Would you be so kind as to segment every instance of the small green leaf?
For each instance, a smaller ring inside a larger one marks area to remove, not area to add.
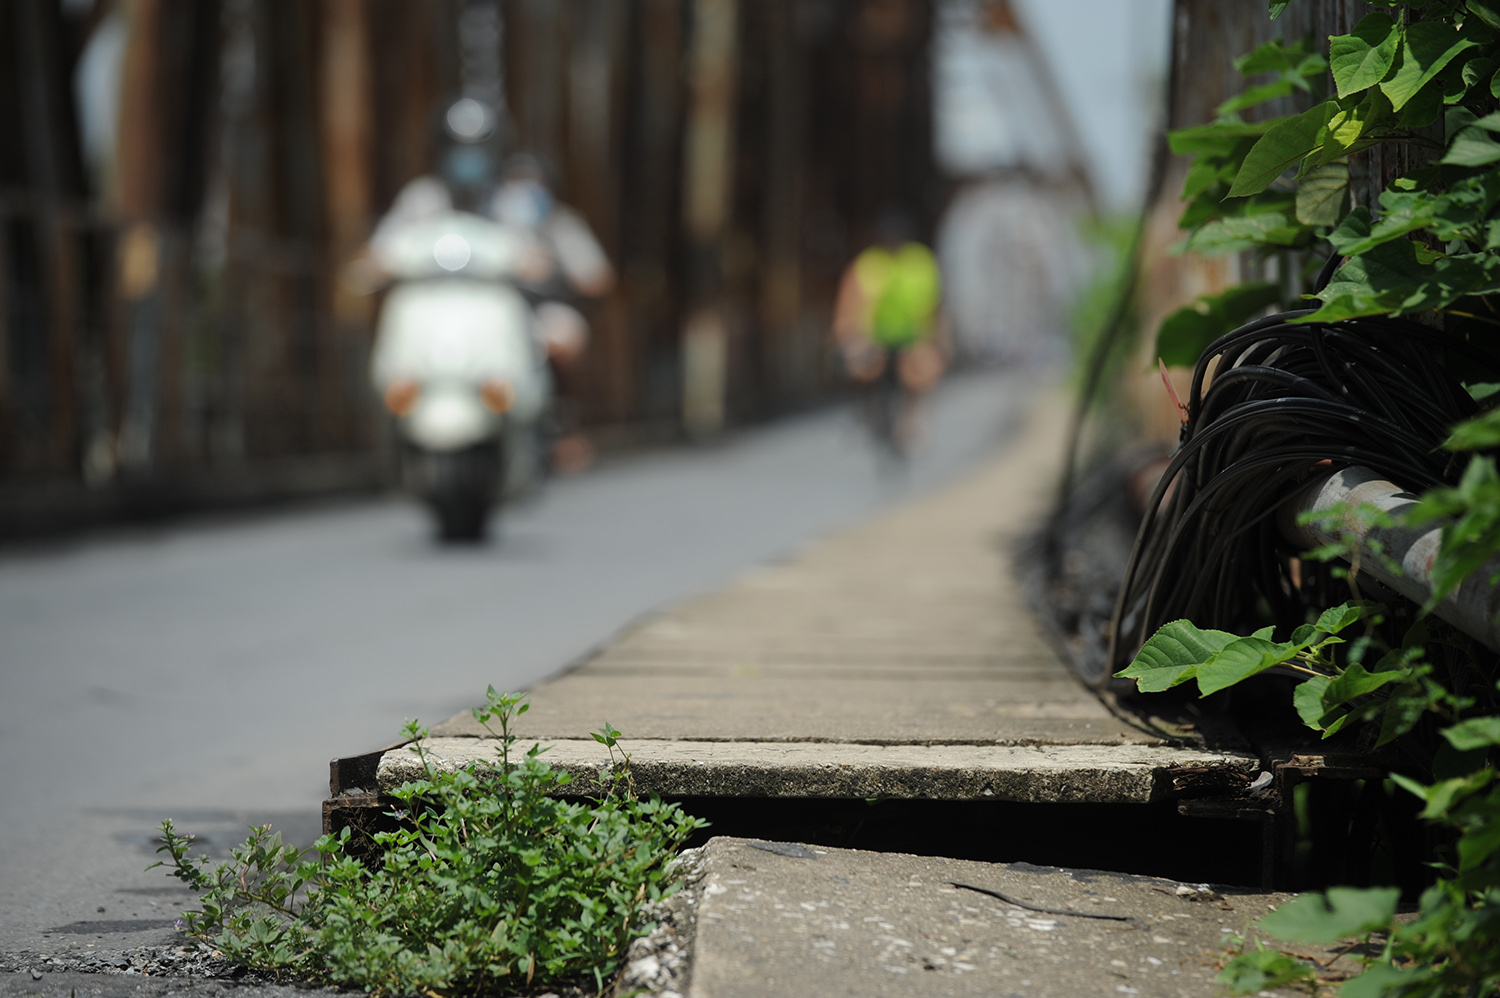
[[[1251,149],[1237,174],[1229,192],[1230,196],[1246,196],[1262,191],[1306,155],[1319,145],[1320,136],[1331,118],[1339,109],[1337,102],[1328,101],[1300,114],[1283,119],[1273,124]]]
[[[1338,224],[1342,217],[1348,200],[1349,174],[1347,162],[1343,160],[1335,160],[1310,170],[1299,182],[1296,198],[1296,218],[1299,223],[1313,226],[1332,227]]]
[[[1399,28],[1387,15],[1377,12],[1365,16],[1348,35],[1330,36],[1329,41],[1329,63],[1339,97],[1371,87],[1383,80],[1393,67],[1401,36]]]
[[[1269,12],[1269,16],[1270,20],[1275,21],[1284,11],[1289,4],[1291,0],[1268,0]]]
[[[1400,893],[1400,888],[1374,888],[1362,889],[1336,887],[1329,889],[1326,895],[1311,893],[1301,895],[1283,905],[1259,921],[1258,927],[1281,938],[1298,942],[1318,944],[1331,944],[1351,936],[1359,936],[1387,927],[1393,918]]]
[[[1349,626],[1384,609],[1382,604],[1371,601],[1349,601],[1327,609],[1321,613],[1314,626],[1317,631],[1327,634],[1337,634]]]

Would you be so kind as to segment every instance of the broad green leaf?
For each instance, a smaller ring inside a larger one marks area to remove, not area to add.
[[[1297,649],[1290,643],[1276,643],[1259,634],[1269,634],[1268,629],[1255,635],[1239,638],[1225,646],[1209,661],[1198,667],[1197,674],[1200,695],[1205,696],[1234,685],[1250,677],[1289,660],[1295,655]]]
[[[1284,11],[1289,4],[1291,0],[1268,0],[1269,12],[1269,16],[1270,20],[1275,21]]]
[[[1352,936],[1359,936],[1387,927],[1393,918],[1400,895],[1400,888],[1371,888],[1363,889],[1336,887],[1329,889],[1326,895],[1311,893],[1301,895],[1282,905],[1257,923],[1260,928],[1281,938],[1298,942],[1318,944],[1331,944]]]
[[[1445,821],[1455,806],[1490,783],[1495,774],[1495,770],[1486,768],[1464,776],[1439,781],[1429,786],[1425,786],[1405,778],[1397,780],[1397,774],[1392,774],[1392,779],[1404,788],[1416,794],[1427,803],[1419,816],[1425,819],[1436,821]]]
[[[1230,189],[1230,196],[1247,196],[1263,190],[1316,147],[1329,120],[1339,109],[1336,102],[1328,101],[1300,114],[1283,119],[1272,125],[1250,150]]]
[[[1189,201],[1216,184],[1224,184],[1227,191],[1227,186],[1237,169],[1237,163],[1238,158],[1231,154],[1223,160],[1215,156],[1200,155],[1193,160],[1186,175],[1181,196],[1182,200]],[[1243,139],[1246,152],[1253,140]]]
[[[1373,130],[1389,123],[1392,115],[1390,103],[1378,89],[1370,89],[1362,100],[1350,107],[1344,107],[1330,118],[1319,147],[1305,161],[1303,171],[1342,157],[1348,153],[1364,148],[1376,141],[1371,135]]]
[[[1335,160],[1310,170],[1299,182],[1296,197],[1296,220],[1305,225],[1331,227],[1337,225],[1341,218],[1348,200],[1349,174],[1347,161]]]
[[[1166,623],[1146,642],[1128,667],[1115,675],[1119,678],[1134,678],[1140,692],[1159,692],[1193,678],[1199,665],[1207,661],[1228,644],[1239,639],[1236,635],[1221,631],[1200,628],[1185,619]]]
[[[1332,681],[1332,677],[1314,676],[1300,684],[1293,690],[1293,704],[1299,716],[1307,726],[1316,730],[1322,730],[1322,719],[1326,711],[1323,701],[1323,693]]]
[[[1500,850],[1500,823],[1488,821],[1479,827],[1466,829],[1457,846],[1460,861],[1459,866],[1461,871],[1474,870]],[[1494,802],[1493,795],[1485,810],[1490,816],[1500,811],[1500,802]]]
[[[1477,87],[1486,86],[1494,74],[1496,67],[1495,59],[1485,56],[1481,56],[1469,60],[1463,65],[1462,78],[1467,89],[1473,89]]]
[[[1342,255],[1354,257],[1368,252],[1378,246],[1404,237],[1407,233],[1427,227],[1433,220],[1431,205],[1414,205],[1393,210],[1387,205],[1387,213],[1377,222],[1371,223],[1369,209],[1363,206],[1355,207],[1329,237],[1330,242]]]
[[[1446,109],[1444,113],[1444,134],[1450,136],[1456,135],[1460,131],[1480,120],[1474,111],[1467,107],[1460,106]]]
[[[1480,402],[1500,392],[1500,383],[1488,382],[1471,382],[1464,385],[1467,392],[1476,402]],[[1500,417],[1493,417],[1497,420],[1494,428],[1495,434],[1495,443],[1500,443]],[[1491,417],[1493,412],[1479,418]]]
[[[1259,138],[1267,132],[1272,122],[1247,123],[1236,121],[1225,121],[1175,130],[1168,133],[1169,147],[1175,155],[1222,155],[1231,152],[1239,141],[1246,138]]]
[[[1473,167],[1483,166],[1500,160],[1500,145],[1484,129],[1469,127],[1458,133],[1453,140],[1441,161],[1443,164]]]
[[[1329,683],[1323,692],[1322,699],[1325,711],[1331,712],[1357,697],[1364,696],[1388,684],[1405,679],[1408,674],[1404,671],[1393,671],[1367,672],[1359,663],[1352,663]]]
[[[1327,287],[1315,297],[1327,303],[1316,312],[1292,322],[1324,322],[1346,317],[1397,311],[1432,278],[1434,272],[1417,261],[1415,244],[1407,240],[1398,239],[1383,244],[1349,260],[1338,269]]]
[[[1445,107],[1445,96],[1437,85],[1430,85],[1419,90],[1394,117],[1394,122],[1397,127],[1414,129],[1427,127],[1438,120]]]
[[[1305,241],[1308,230],[1280,210],[1245,216],[1225,218],[1206,223],[1190,236],[1186,245],[1187,250],[1208,255],[1219,255],[1264,246],[1294,246]]]
[[[1377,742],[1377,747],[1387,744],[1412,730],[1428,708],[1430,702],[1419,683],[1405,683],[1390,693],[1382,719],[1381,732]]]
[[[1247,77],[1263,73],[1295,71],[1305,74],[1312,72],[1321,72],[1325,67],[1320,57],[1310,51],[1306,44],[1300,41],[1289,44],[1280,39],[1272,39],[1258,46],[1250,52],[1233,60],[1233,65],[1238,72]],[[1316,68],[1309,67],[1307,61],[1310,56],[1316,58],[1318,63]]]
[[[1389,16],[1377,12],[1365,16],[1348,35],[1330,36],[1329,41],[1329,62],[1339,98],[1372,86],[1383,80],[1393,66],[1402,33]]]
[[[1401,299],[1378,295],[1362,290],[1329,294],[1326,290],[1317,297],[1325,302],[1315,313],[1289,321],[1293,323],[1325,323],[1360,317],[1390,314],[1398,308]]]
[[[1158,330],[1156,343],[1157,355],[1170,366],[1192,366],[1196,363],[1204,348],[1214,340],[1263,313],[1266,308],[1279,302],[1281,293],[1277,284],[1253,282],[1236,286],[1218,295],[1204,296],[1167,317]]]
[[[1299,89],[1293,81],[1295,77],[1284,76],[1268,83],[1255,86],[1220,104],[1215,113],[1220,117],[1290,95],[1295,89]]]
[[[1493,29],[1500,30],[1500,6],[1490,0],[1467,0],[1466,8],[1484,23]]]
[[[1474,38],[1467,36],[1450,25],[1439,22],[1419,22],[1407,26],[1394,70],[1380,85],[1395,109],[1399,110],[1455,58],[1464,51],[1480,43]]]

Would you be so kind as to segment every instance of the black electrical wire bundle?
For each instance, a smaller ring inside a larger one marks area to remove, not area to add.
[[[1194,372],[1180,443],[1148,504],[1122,585],[1111,626],[1108,668],[1088,678],[1100,684],[1130,661],[1143,642],[1164,622],[1186,617],[1199,626],[1243,633],[1269,623],[1290,629],[1306,619],[1305,599],[1289,574],[1288,557],[1296,555],[1279,536],[1274,513],[1313,475],[1352,465],[1367,466],[1413,492],[1455,482],[1463,463],[1439,447],[1453,423],[1473,415],[1478,408],[1452,372],[1456,361],[1489,372],[1495,365],[1456,336],[1409,320],[1384,317],[1306,324],[1291,323],[1309,310],[1266,316],[1219,338],[1204,351]]]

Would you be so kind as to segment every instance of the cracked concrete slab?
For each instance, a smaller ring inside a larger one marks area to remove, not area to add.
[[[1184,884],[1156,878],[1013,863],[991,863],[819,847],[795,851],[748,839],[714,838],[704,851],[688,998],[762,998],[798,995],[919,998],[998,998],[1016,996],[1199,998],[1222,991],[1213,982],[1226,955],[1226,944],[1290,895]],[[956,886],[954,882],[999,892],[1011,900]],[[1290,989],[1261,994],[1293,995]]]

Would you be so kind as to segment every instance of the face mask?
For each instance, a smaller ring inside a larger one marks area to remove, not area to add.
[[[443,166],[444,179],[452,186],[463,188],[476,188],[484,185],[491,175],[490,157],[485,149],[469,146],[454,148],[448,151],[444,159]]]
[[[495,212],[499,221],[521,226],[535,227],[544,221],[552,209],[553,199],[546,187],[534,181],[523,180],[505,183],[496,197]]]

